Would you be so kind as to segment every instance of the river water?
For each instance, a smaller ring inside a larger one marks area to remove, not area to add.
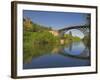
[[[31,51],[24,53],[23,52],[24,57],[23,64],[23,69],[29,69],[44,68],[49,68],[64,67],[73,67],[90,66],[90,54],[89,50],[90,51],[88,47],[84,45],[84,43],[80,41],[81,42],[73,42],[69,44],[58,46],[42,45],[36,45],[33,47],[32,47]]]

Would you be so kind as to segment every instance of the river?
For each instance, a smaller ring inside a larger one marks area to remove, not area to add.
[[[30,50],[29,48],[29,52],[27,52],[23,53],[24,57],[23,62],[23,69],[29,69],[48,68],[64,67],[75,67],[88,66],[92,65],[90,63],[90,54],[89,50],[90,51],[88,47],[85,45],[84,44],[81,40],[80,42],[73,42],[69,44],[65,45],[61,46],[63,45],[59,46],[45,45],[37,45],[33,46]]]

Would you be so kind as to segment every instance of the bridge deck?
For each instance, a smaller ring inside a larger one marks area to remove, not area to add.
[[[73,29],[84,28],[88,28],[90,26],[84,25],[82,26],[72,26],[65,28],[57,30],[60,31],[58,32],[63,31]]]

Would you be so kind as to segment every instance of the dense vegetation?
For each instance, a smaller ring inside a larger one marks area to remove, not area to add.
[[[70,35],[69,34],[65,34],[64,37],[65,39],[73,41],[80,41],[81,39],[79,37]]]
[[[52,29],[49,27],[50,28],[42,26],[38,24],[34,23],[30,20],[25,20],[24,18],[24,34],[23,32],[24,38],[24,42],[27,43],[32,43],[36,44],[39,43],[37,44],[51,43],[58,43],[59,41],[59,37],[54,36],[52,33],[48,32],[48,31]]]
[[[54,36],[51,32],[50,34],[49,30],[53,30],[49,27],[50,28],[46,27],[45,27],[41,25],[37,24],[33,22],[29,19],[24,19],[23,22],[24,20],[23,29],[23,40],[24,44],[23,42],[24,54],[24,61],[28,61],[33,57],[40,56],[38,55],[42,55],[46,52],[44,51],[48,52],[51,51],[51,48],[48,48],[47,45],[54,46],[55,45],[59,45],[60,38],[56,36]],[[47,47],[47,48],[45,51],[44,49]],[[41,50],[36,50],[39,49]],[[39,54],[36,54],[37,53]]]
[[[51,27],[47,27],[37,24],[33,22],[29,19],[23,19],[23,21],[24,25],[23,23],[24,29],[23,27],[24,31],[23,35],[24,37],[23,36],[24,40],[23,38],[25,46],[27,43],[27,45],[32,44],[47,44],[45,43],[52,44],[60,44],[60,39],[62,39],[58,36],[54,36],[51,32],[50,34],[49,30],[52,30]],[[71,32],[70,34],[65,34],[64,37],[65,41],[69,41],[67,40],[72,41],[80,41],[80,39],[81,38],[72,36]]]
[[[89,34],[82,39],[82,40],[87,47],[90,47],[90,35]]]
[[[34,56],[34,58],[38,57],[42,55],[45,55],[46,52],[48,54],[52,51],[57,51],[57,48],[61,47],[61,46],[66,46],[67,47],[70,43],[78,41],[81,41],[81,39],[80,38],[76,36],[72,36],[72,35],[71,31],[69,34],[65,34],[62,38],[60,36],[55,36],[51,33],[49,31],[53,29],[50,27],[46,27],[44,26],[31,21],[29,18],[24,18],[23,21],[23,54],[24,52],[23,59],[24,63],[26,62],[30,62],[30,61]],[[82,40],[86,45],[86,46],[90,46],[90,40],[89,35],[87,36],[85,36]],[[62,39],[66,42],[64,43],[66,44],[62,45],[61,44],[60,40]]]
[[[51,33],[49,31],[53,29],[50,27],[46,27],[44,26],[31,21],[30,19],[23,19],[23,24],[24,22],[23,27],[23,52],[24,54],[23,59],[24,63],[26,62],[30,62],[30,61],[33,57],[35,58],[39,56],[44,55],[45,53],[49,54],[51,50],[52,51],[57,51],[57,48],[54,47],[59,47],[64,46],[67,45],[66,46],[73,42],[80,41],[81,41],[81,39],[79,37],[75,36],[73,36],[71,32],[69,34],[65,34],[62,38],[60,36],[55,36]],[[88,36],[85,36],[83,40],[82,38],[82,40],[86,45],[89,45],[89,42],[90,40]],[[64,45],[62,45],[60,41],[62,40],[60,39],[62,39],[66,42],[65,43]]]
[[[46,29],[46,31],[51,30],[51,27],[45,27],[34,22],[33,22],[29,19],[23,19],[24,25],[23,23],[24,29],[24,31],[37,32],[45,31]]]

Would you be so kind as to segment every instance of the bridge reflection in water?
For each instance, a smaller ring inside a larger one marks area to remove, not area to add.
[[[37,52],[34,53],[35,52],[33,51],[33,54],[29,55],[31,56],[27,58],[30,60],[26,61],[28,60],[24,60],[23,68],[26,69],[42,68],[48,68],[63,67],[70,67],[85,66],[90,66],[90,54],[89,50],[90,51],[88,47],[85,46],[83,42],[75,42],[71,43],[67,45],[62,46],[58,46],[54,47],[55,46],[50,46],[50,45],[45,47],[45,45],[41,47],[40,45],[38,48],[34,49],[34,48],[32,49],[35,50],[37,49]],[[32,55],[35,54],[40,54],[34,57],[34,55]],[[29,53],[25,53],[25,54],[29,54]],[[41,55],[40,53],[41,51]]]
[[[66,47],[62,48],[62,49],[59,53],[63,54],[62,55],[71,57],[81,59],[90,59],[90,53],[88,47],[84,46],[85,45],[81,42],[76,43],[78,42],[74,43],[70,43],[69,47]],[[76,46],[77,46],[77,47],[76,48]],[[80,48],[80,46],[81,46],[81,47]]]

